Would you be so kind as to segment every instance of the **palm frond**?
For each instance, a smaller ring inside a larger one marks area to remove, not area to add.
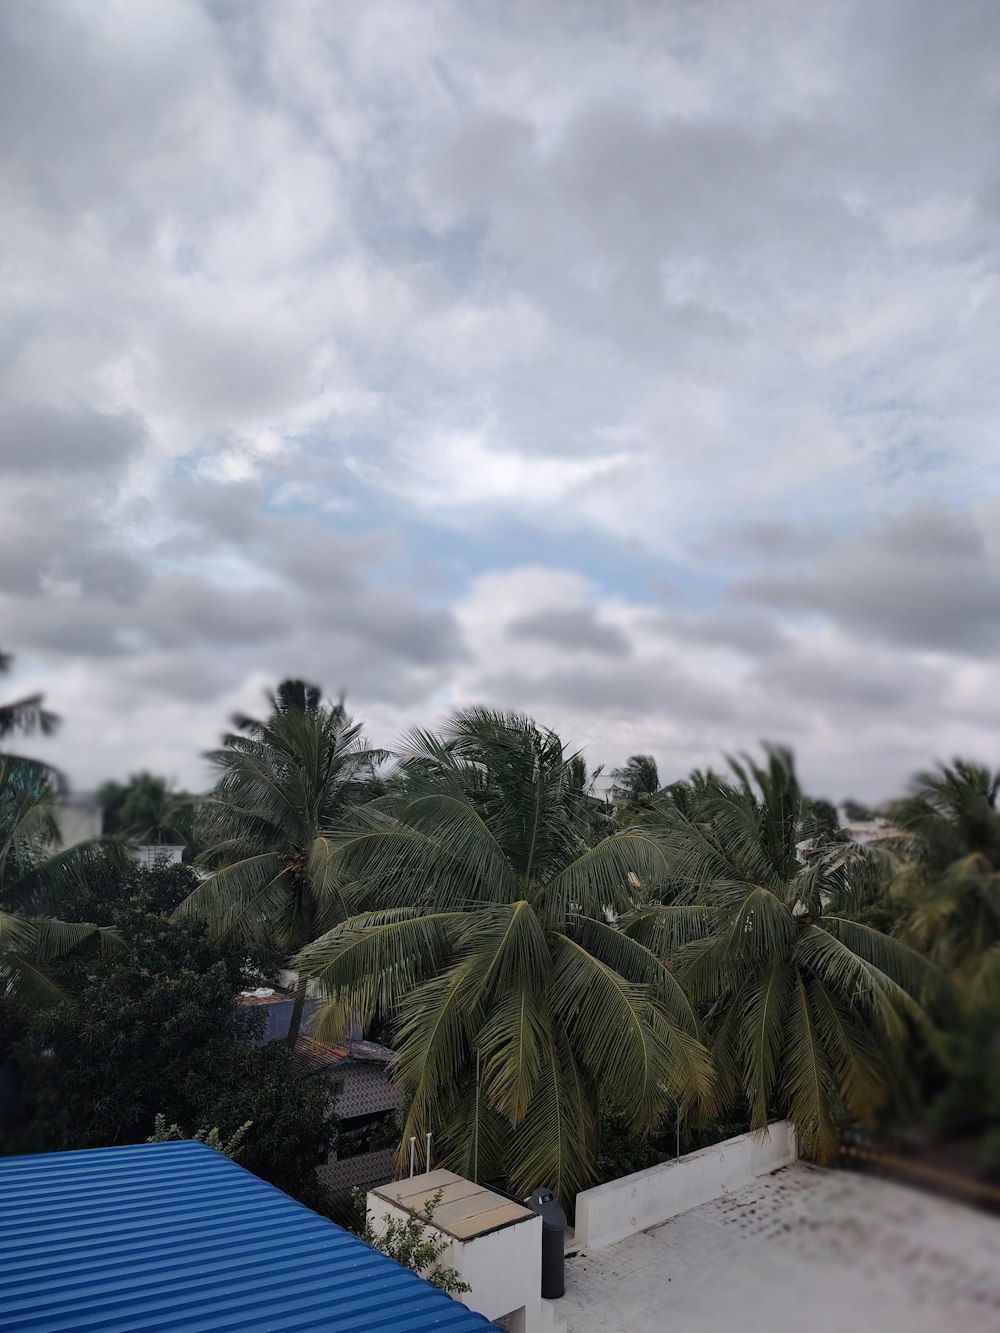
[[[785,1031],[785,1077],[788,1114],[795,1123],[801,1145],[807,1154],[821,1163],[829,1162],[836,1151],[839,1140],[837,1126],[838,1091],[836,1079],[816,1026],[807,987],[800,976],[796,981],[787,1015]]]
[[[544,889],[544,908],[547,922],[560,929],[572,912],[599,917],[610,911],[621,913],[635,907],[640,895],[649,896],[666,875],[667,863],[661,842],[636,827],[606,837],[595,846],[584,850],[546,883]]]
[[[446,927],[460,924],[462,913],[440,913],[422,914],[414,908],[396,908],[360,914],[347,920],[299,952],[293,963],[302,975],[316,979],[328,998],[314,1021],[319,1033],[336,1038],[352,1016],[367,1020],[377,1011],[392,1013],[410,991],[425,977],[433,974],[451,956]]]
[[[551,1032],[543,1051],[537,1087],[516,1135],[511,1136],[506,1157],[507,1173],[514,1189],[525,1195],[543,1181],[566,1203],[591,1180],[596,1157],[597,1136],[594,1095],[569,1042],[556,1030]]]
[[[174,912],[175,920],[196,919],[208,923],[212,935],[218,939],[234,939],[257,943],[287,937],[291,924],[286,886],[287,868],[281,853],[264,852],[229,864],[201,882]]]
[[[678,958],[691,943],[713,937],[728,914],[725,909],[708,906],[674,905],[660,906],[638,908],[621,918],[620,925],[625,934],[647,948],[664,962]]]
[[[678,1027],[695,1037],[699,1031],[699,1024],[686,992],[675,975],[653,951],[620,929],[607,923],[580,915],[568,923],[567,932],[574,941],[627,980],[649,986],[652,995]]]
[[[783,955],[778,955],[741,992],[739,1003],[732,1006],[734,1012],[740,1015],[739,1044],[743,1068],[743,1090],[750,1109],[752,1127],[758,1129],[767,1125],[778,1084],[784,1053],[784,1024],[795,979],[794,971]]]

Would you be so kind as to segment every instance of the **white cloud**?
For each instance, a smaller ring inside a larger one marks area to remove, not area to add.
[[[5,635],[70,720],[51,752],[85,780],[145,763],[186,770],[235,699],[254,694],[268,673],[303,670],[356,693],[382,733],[481,692],[538,710],[613,761],[658,744],[677,767],[762,734],[791,736],[816,778],[849,786],[852,761],[876,782],[894,782],[911,761],[977,743],[976,723],[996,725],[987,667],[997,653],[991,604],[1000,455],[996,447],[1000,178],[995,159],[998,11],[977,1],[811,5],[808,24],[785,2],[590,6],[436,3],[229,5],[207,0],[37,0],[0,11],[0,241],[5,295],[0,328],[0,535]],[[941,559],[889,550],[905,512]],[[673,604],[655,604],[637,589],[655,577],[680,589]],[[977,549],[942,551],[942,529],[974,536]],[[712,600],[753,575],[755,602]],[[49,413],[50,428],[26,462],[30,423]]]

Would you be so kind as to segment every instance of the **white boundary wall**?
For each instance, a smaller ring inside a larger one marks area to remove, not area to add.
[[[577,1194],[574,1248],[599,1248],[658,1225],[683,1212],[745,1187],[757,1176],[768,1174],[797,1160],[796,1134],[792,1122],[784,1121],[771,1124],[766,1132],[745,1134]]]

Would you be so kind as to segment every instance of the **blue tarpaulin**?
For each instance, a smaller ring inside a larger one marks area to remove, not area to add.
[[[494,1326],[415,1274],[204,1144],[186,1141],[0,1158],[0,1329],[72,1333],[82,1330],[208,1333],[298,1333],[309,1329],[338,1333],[425,1333],[482,1333]]]

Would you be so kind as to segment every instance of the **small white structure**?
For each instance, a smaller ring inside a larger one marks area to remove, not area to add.
[[[135,853],[140,866],[149,869],[181,863],[186,844],[162,843],[139,844],[135,849]]]
[[[541,1295],[542,1218],[528,1208],[442,1168],[374,1189],[367,1194],[367,1220],[374,1232],[382,1231],[388,1218],[404,1219],[420,1211],[441,1190],[441,1196],[430,1231],[449,1244],[438,1263],[455,1269],[472,1290],[460,1297],[464,1304],[513,1333],[539,1333],[544,1327]]]

